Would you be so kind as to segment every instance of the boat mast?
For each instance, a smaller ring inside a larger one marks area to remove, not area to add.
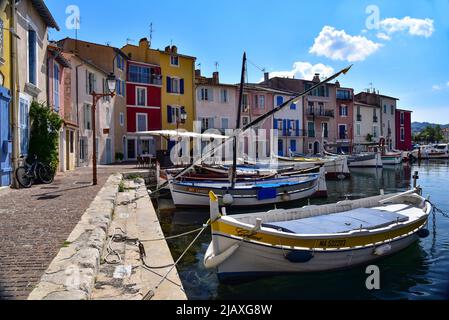
[[[246,52],[244,52],[243,56],[242,69],[240,86],[238,106],[237,114],[236,129],[236,130],[240,130],[241,124],[241,114],[243,99],[243,91],[245,79],[246,65]],[[236,176],[237,159],[237,150],[239,135],[235,135],[234,137],[233,144],[233,160],[231,181],[232,187],[233,189],[235,186],[237,175]]]

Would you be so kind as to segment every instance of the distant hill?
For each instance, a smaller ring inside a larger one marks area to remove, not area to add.
[[[412,125],[412,132],[414,133],[418,133],[422,131],[428,126],[436,127],[435,126],[439,124],[437,124],[425,122],[413,122]],[[443,128],[449,128],[449,124],[445,124],[447,125],[440,125],[442,129]]]

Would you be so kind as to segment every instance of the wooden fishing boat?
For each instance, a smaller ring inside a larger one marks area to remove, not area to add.
[[[315,174],[307,174],[288,177],[281,177],[270,179],[259,179],[251,181],[238,181],[234,183],[228,182],[204,181],[185,181],[171,180],[169,185],[173,201],[176,207],[205,207],[209,206],[209,197],[208,193],[212,190],[223,205],[237,207],[244,207],[262,205],[274,205],[280,203],[284,203],[310,197],[314,195],[318,189],[320,178],[320,173]]]
[[[401,164],[402,162],[402,153],[400,152],[383,152],[381,158],[382,156],[382,161],[383,165],[394,165]]]
[[[371,168],[378,168],[383,166],[382,158],[380,153],[358,153],[360,154],[349,155],[348,158],[348,166],[351,168],[355,168],[359,167],[360,168],[364,167]]]
[[[426,227],[431,205],[419,194],[421,189],[417,188],[403,193],[391,195],[382,195],[356,200],[346,200],[338,203],[285,210],[273,210],[265,212],[234,215],[227,215],[224,208],[220,214],[217,195],[210,193],[210,207],[212,239],[204,258],[206,268],[216,270],[220,281],[234,278],[303,272],[325,271],[346,268],[371,262],[379,258],[393,254],[407,247],[419,238],[429,235]]]
[[[339,155],[333,155],[331,156],[327,155],[321,158],[294,157],[283,157],[279,156],[277,157],[278,165],[282,166],[285,165],[294,165],[303,166],[312,165],[316,165],[319,163],[323,163],[326,171],[326,177],[330,179],[344,179],[350,177],[350,173],[348,165],[348,161],[347,157]]]

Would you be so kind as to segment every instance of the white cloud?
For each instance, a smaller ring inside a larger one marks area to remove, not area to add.
[[[412,18],[408,16],[401,19],[395,18],[389,18],[385,19],[380,22],[380,26],[387,34],[392,34],[396,32],[407,32],[411,35],[416,36],[422,36],[427,38],[431,36],[435,30],[434,25],[434,21],[428,18],[422,19]]]
[[[270,72],[270,78],[277,77],[284,77],[300,79],[312,80],[315,73],[319,73],[321,77],[328,77],[334,74],[334,69],[330,66],[320,63],[313,65],[308,62],[294,62],[292,70],[288,71],[278,71]],[[263,82],[263,79],[259,80]]]
[[[391,37],[386,34],[382,32],[379,33],[378,32],[376,36],[378,36],[376,37],[382,40],[388,41],[391,40]]]
[[[441,90],[441,86],[439,85],[433,85],[432,88],[432,90],[437,91]]]
[[[382,46],[382,44],[374,42],[363,36],[353,36],[348,34],[343,30],[337,30],[333,27],[329,26],[324,26],[319,35],[315,39],[314,45],[310,48],[309,53],[315,54],[319,56],[324,56],[333,60],[340,60],[352,62],[357,61],[362,61],[375,52]]]

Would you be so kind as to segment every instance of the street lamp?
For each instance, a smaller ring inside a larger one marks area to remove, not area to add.
[[[109,93],[104,93],[100,94],[93,91],[91,94],[93,99],[92,112],[92,120],[93,142],[93,185],[97,185],[97,155],[96,148],[97,150],[96,135],[96,105],[99,100],[104,97],[109,97],[113,98],[115,96],[116,84],[116,79],[115,74],[111,72],[107,77],[106,81],[108,89],[109,89]]]

